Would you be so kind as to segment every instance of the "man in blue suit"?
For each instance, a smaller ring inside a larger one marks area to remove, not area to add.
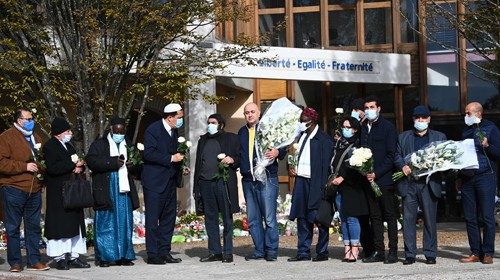
[[[405,256],[404,265],[414,264],[417,251],[416,244],[416,228],[417,210],[420,205],[424,215],[423,251],[426,258],[426,264],[435,264],[437,252],[437,235],[436,218],[438,201],[441,196],[440,174],[433,174],[427,184],[426,181],[426,175],[417,179],[411,176],[412,170],[405,160],[405,157],[421,149],[430,142],[446,140],[446,136],[442,133],[428,128],[431,118],[429,109],[426,106],[420,105],[413,109],[414,129],[405,131],[399,135],[398,144],[395,157],[395,162],[397,169],[402,171],[407,177],[402,179],[397,186],[398,193],[403,199],[403,231],[405,250]]]
[[[148,257],[147,264],[154,264],[177,263],[182,259],[172,257],[170,253],[171,249],[171,241],[175,224],[177,203],[177,188],[180,184],[180,163],[185,156],[177,151],[178,144],[176,128],[180,128],[183,124],[183,109],[179,104],[171,103],[164,108],[164,114],[162,119],[153,123],[146,129],[144,139],[144,151],[143,155],[144,161],[142,176],[142,183],[144,191],[145,212],[146,224],[146,248]]]
[[[305,108],[300,117],[300,129],[303,133],[299,138],[298,146],[300,147],[298,155],[298,163],[297,167],[289,167],[289,174],[296,177],[295,186],[293,190],[292,203],[289,218],[291,221],[297,219],[298,239],[298,251],[296,256],[288,259],[289,262],[311,260],[310,249],[313,236],[313,229],[320,203],[325,191],[325,185],[328,179],[331,155],[333,150],[333,142],[330,137],[321,130],[317,124],[319,117],[316,111],[312,108]],[[319,231],[318,241],[316,247],[316,256],[312,260],[315,261],[324,261],[328,260],[329,227],[318,223],[317,224]]]

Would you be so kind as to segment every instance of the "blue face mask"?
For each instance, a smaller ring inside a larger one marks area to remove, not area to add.
[[[351,113],[351,117],[352,117],[358,120],[359,122],[360,120],[360,115],[358,111],[352,111]]]
[[[29,131],[33,131],[35,124],[34,120],[28,120],[24,123],[23,128],[24,130]]]
[[[418,131],[423,131],[427,129],[428,128],[428,124],[430,123],[426,122],[423,122],[415,121],[414,124],[415,129]]]
[[[366,118],[371,121],[372,121],[378,118],[378,114],[376,109],[366,109],[365,112]]]
[[[354,134],[351,128],[342,128],[342,133],[343,137],[347,139],[353,137]]]
[[[210,123],[211,124],[208,124],[207,128],[207,132],[212,135],[218,132],[218,125]]]
[[[178,128],[182,127],[183,123],[183,118],[179,118],[181,119],[177,119],[176,122],[176,128]]]
[[[125,135],[121,134],[112,134],[112,138],[114,142],[118,144],[122,142],[125,138]]]

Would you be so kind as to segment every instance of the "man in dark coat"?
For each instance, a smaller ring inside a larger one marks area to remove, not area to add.
[[[376,96],[370,96],[365,99],[365,117],[367,121],[362,125],[361,138],[361,146],[370,148],[373,154],[374,172],[367,175],[366,187],[369,188],[368,183],[374,181],[378,184],[383,196],[376,197],[374,191],[367,191],[367,197],[370,209],[370,219],[373,237],[373,247],[368,244],[364,244],[368,247],[374,248],[375,252],[371,255],[364,258],[362,262],[380,262],[385,261],[384,228],[383,221],[387,221],[389,244],[389,251],[386,263],[395,263],[398,261],[397,254],[398,231],[397,227],[398,209],[398,201],[392,177],[394,165],[394,158],[397,146],[397,132],[393,124],[380,115],[381,109],[380,102]]]
[[[401,170],[407,177],[398,182],[398,192],[403,200],[403,232],[405,248],[405,259],[403,264],[409,265],[414,263],[417,251],[416,244],[416,227],[417,211],[420,206],[424,214],[424,220],[423,249],[427,264],[435,264],[437,252],[437,233],[436,218],[438,201],[441,196],[441,181],[440,174],[433,174],[427,184],[426,181],[426,176],[416,179],[411,176],[412,171],[405,158],[430,143],[436,141],[446,141],[446,136],[442,133],[428,128],[431,118],[429,109],[425,106],[421,105],[414,108],[413,113],[414,125],[414,129],[405,131],[399,135],[398,146],[395,158],[395,164],[398,170]]]
[[[87,164],[92,171],[92,180],[95,216],[94,223],[94,239],[95,257],[101,267],[109,267],[111,261],[118,265],[129,266],[134,265],[135,254],[132,241],[133,229],[133,210],[139,208],[139,201],[137,191],[132,176],[137,174],[140,166],[131,165],[129,149],[130,143],[125,142],[125,119],[114,116],[111,120],[110,132],[103,137],[98,139],[91,145],[86,157]]]
[[[180,128],[183,124],[183,109],[179,104],[171,103],[164,107],[164,114],[162,119],[153,123],[146,129],[144,139],[144,162],[142,176],[142,183],[144,192],[146,237],[147,263],[160,265],[167,263],[177,263],[181,262],[181,258],[175,258],[170,254],[171,248],[171,241],[175,224],[177,205],[177,187],[180,186],[180,163],[185,156],[177,151],[178,145],[178,137],[176,128]]]
[[[298,163],[297,167],[289,167],[289,174],[296,177],[295,184],[293,191],[292,202],[289,218],[291,220],[297,219],[298,239],[298,251],[296,256],[288,259],[288,261],[298,261],[311,260],[310,248],[312,242],[314,225],[321,200],[324,194],[330,168],[330,161],[333,149],[333,143],[330,137],[321,130],[317,124],[319,117],[316,111],[312,108],[305,108],[300,117],[300,128],[303,133],[299,138],[298,146],[300,147],[298,154]],[[312,261],[324,261],[328,260],[329,227],[318,223],[319,235],[316,247],[316,256]]]
[[[198,142],[194,179],[194,197],[196,200],[197,214],[205,214],[205,225],[207,230],[209,255],[199,260],[203,262],[221,261],[230,264],[233,260],[232,249],[233,251],[233,221],[232,214],[239,212],[239,207],[236,170],[239,166],[240,162],[240,144],[238,135],[224,131],[225,121],[222,115],[218,114],[213,114],[208,117],[207,133],[201,136]],[[221,212],[224,226],[223,237],[223,248],[221,248],[220,240],[219,221],[219,214]],[[223,171],[219,168],[220,164],[225,164],[228,171],[228,178],[222,178],[218,175],[223,175]]]
[[[493,264],[493,259],[495,252],[495,219],[494,215],[495,203],[495,195],[498,187],[496,169],[497,163],[500,158],[500,131],[496,125],[492,122],[483,118],[483,108],[481,104],[477,102],[471,102],[466,106],[464,119],[466,126],[462,134],[463,139],[473,139],[478,161],[479,168],[475,170],[465,170],[461,172],[462,194],[462,202],[466,224],[469,244],[471,253],[468,257],[461,258],[459,262],[466,263],[471,263],[480,261],[484,264]],[[481,216],[484,224],[482,237],[478,221]]]
[[[52,122],[51,127],[51,133],[53,137],[47,141],[43,148],[46,165],[47,192],[46,193],[46,207],[45,228],[44,235],[48,239],[47,250],[47,255],[54,258],[56,262],[56,268],[60,270],[67,270],[71,268],[90,268],[89,264],[79,258],[79,254],[86,254],[85,229],[83,209],[64,209],[62,201],[62,187],[65,181],[69,181],[72,175],[79,176],[83,171],[84,165],[84,161],[78,158],[76,150],[70,143],[73,134],[72,133],[69,123],[64,119],[56,117]]]

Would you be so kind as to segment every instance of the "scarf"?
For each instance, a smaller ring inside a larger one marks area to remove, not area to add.
[[[109,133],[107,137],[108,143],[109,141],[110,151],[110,155],[111,157],[123,155],[125,156],[125,162],[127,161],[128,157],[127,152],[126,143],[127,142],[123,141],[119,144],[119,148],[117,145],[113,140],[110,133]],[[126,164],[123,164],[118,171],[119,187],[120,194],[121,193],[125,193],[130,191],[130,187],[128,179],[128,172]]]

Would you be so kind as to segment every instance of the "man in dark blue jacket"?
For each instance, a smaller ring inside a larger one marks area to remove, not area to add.
[[[423,250],[426,258],[426,264],[435,264],[437,253],[437,232],[436,219],[438,199],[441,197],[441,179],[439,173],[432,175],[428,183],[426,183],[426,175],[416,179],[411,176],[412,171],[405,158],[406,157],[421,149],[431,142],[446,140],[446,136],[442,133],[428,128],[431,118],[429,109],[426,106],[420,105],[413,109],[414,129],[405,131],[399,135],[398,146],[395,158],[395,164],[398,170],[401,170],[407,177],[398,182],[398,192],[403,200],[403,232],[405,248],[405,256],[404,265],[414,264],[417,251],[416,242],[416,228],[417,210],[419,206],[423,210],[424,216]]]
[[[460,262],[466,263],[477,262],[481,261],[484,264],[492,264],[493,260],[495,239],[495,221],[494,217],[495,199],[497,184],[496,180],[497,178],[495,170],[496,162],[500,157],[500,133],[498,127],[492,122],[482,118],[483,109],[480,103],[472,102],[467,105],[465,111],[465,122],[467,126],[463,133],[463,139],[474,139],[475,146],[479,165],[479,169],[475,170],[467,170],[462,173],[462,200],[471,254],[469,257],[460,259]],[[478,222],[478,216],[482,216],[484,223],[483,234],[482,239]]]
[[[183,122],[183,110],[179,104],[171,103],[164,108],[164,115],[162,119],[153,123],[146,129],[144,139],[144,162],[142,176],[142,183],[144,191],[146,239],[146,248],[148,257],[147,263],[152,264],[179,263],[181,259],[172,257],[170,253],[171,247],[171,241],[175,224],[177,205],[177,188],[180,184],[180,162],[184,157],[181,153],[177,152],[178,145],[178,141],[176,129],[182,126]]]
[[[363,259],[363,262],[376,262],[385,261],[384,230],[383,220],[387,221],[389,244],[389,251],[386,263],[395,263],[398,261],[397,256],[397,244],[398,240],[397,233],[398,204],[394,186],[392,179],[394,160],[397,144],[397,132],[393,124],[380,115],[381,108],[379,100],[376,96],[371,96],[365,99],[365,116],[367,120],[362,126],[361,137],[361,145],[371,149],[373,155],[374,167],[374,172],[367,175],[368,182],[374,181],[378,184],[382,192],[382,196],[376,197],[374,191],[368,191],[367,194],[370,210],[370,218],[372,229],[374,254]]]
[[[289,218],[291,221],[297,219],[298,241],[298,250],[296,256],[288,259],[290,262],[311,260],[310,248],[312,244],[314,223],[316,223],[319,231],[318,241],[316,247],[316,255],[313,259],[314,262],[328,260],[329,227],[316,222],[316,218],[324,192],[330,169],[330,161],[333,149],[333,142],[331,138],[321,130],[317,124],[319,117],[316,111],[312,108],[305,108],[300,117],[300,130],[303,132],[300,137],[298,143],[299,149],[297,167],[289,167],[289,175],[296,177],[295,186],[293,190],[292,203]]]
[[[276,216],[277,202],[277,197],[279,192],[278,177],[278,163],[276,158],[283,159],[286,153],[285,148],[277,149],[273,148],[265,153],[265,157],[272,163],[266,167],[267,181],[265,184],[255,179],[253,172],[253,168],[256,162],[255,136],[260,115],[260,111],[256,103],[247,103],[244,108],[244,114],[247,124],[239,129],[238,134],[241,145],[241,155],[240,170],[242,177],[242,182],[249,224],[249,229],[255,248],[254,253],[244,258],[248,261],[251,260],[265,259],[268,261],[276,261],[278,252],[279,238],[278,224]],[[263,225],[263,220],[265,223],[265,228]]]

